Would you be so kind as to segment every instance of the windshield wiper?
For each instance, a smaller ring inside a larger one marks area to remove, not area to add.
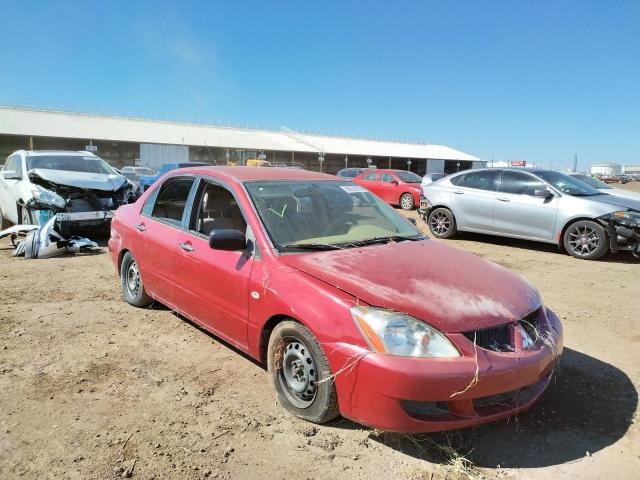
[[[385,236],[375,237],[368,239],[358,241],[350,242],[349,243],[350,246],[363,246],[375,244],[384,243],[405,241],[415,241],[423,239],[423,237],[412,237],[400,236],[396,235],[394,236]]]
[[[325,250],[336,250],[344,248],[337,245],[330,244],[316,243],[292,243],[290,244],[282,245],[280,249],[287,250],[292,250],[296,249],[305,250],[316,250],[320,251]]]

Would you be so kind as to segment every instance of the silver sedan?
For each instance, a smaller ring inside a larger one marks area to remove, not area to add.
[[[451,175],[423,187],[424,197],[421,202],[420,214],[428,224],[432,234],[438,238],[451,238],[459,231],[475,232],[537,241],[556,244],[575,257],[583,259],[596,259],[611,251],[629,250],[636,256],[640,256],[640,201],[603,193],[579,180],[557,171],[545,170],[527,170],[521,169],[482,169],[466,171]]]

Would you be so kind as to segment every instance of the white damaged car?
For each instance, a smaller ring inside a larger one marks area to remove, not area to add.
[[[124,177],[118,173],[103,160],[90,152],[56,151],[32,151],[18,150],[8,157],[0,176],[0,218],[1,228],[5,228],[10,224],[45,225],[50,218],[56,215],[56,230],[65,236],[79,230],[96,229],[100,230],[109,228],[113,213],[119,206],[134,201],[136,196],[136,187]]]

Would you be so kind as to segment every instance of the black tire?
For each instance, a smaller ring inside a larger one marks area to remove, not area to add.
[[[405,210],[413,210],[415,207],[415,202],[413,196],[409,193],[406,193],[402,194],[399,200],[400,207]]]
[[[18,225],[34,225],[32,217],[31,212],[22,205],[17,204],[16,209],[17,207]]]
[[[427,221],[430,231],[436,238],[445,239],[450,239],[458,233],[455,217],[449,209],[442,207],[438,208],[434,209],[429,213]]]
[[[124,301],[136,307],[144,307],[150,304],[153,300],[145,291],[143,283],[138,267],[137,262],[131,252],[126,252],[122,260],[120,270],[121,284]]]
[[[569,225],[566,229],[563,238],[563,245],[565,250],[570,254],[576,258],[588,260],[597,260],[607,253],[609,246],[608,238],[605,230],[603,226],[596,222],[588,220],[582,220]]]
[[[304,325],[291,320],[287,320],[276,325],[269,338],[267,357],[268,368],[278,401],[285,409],[294,415],[311,422],[321,424],[332,420],[340,415],[336,390],[327,358],[315,337]],[[299,391],[295,391],[292,385]]]

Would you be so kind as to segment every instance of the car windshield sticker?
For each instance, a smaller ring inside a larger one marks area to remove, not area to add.
[[[356,185],[349,185],[347,186],[340,186],[341,189],[348,193],[365,193],[369,190],[367,190],[363,187]]]

